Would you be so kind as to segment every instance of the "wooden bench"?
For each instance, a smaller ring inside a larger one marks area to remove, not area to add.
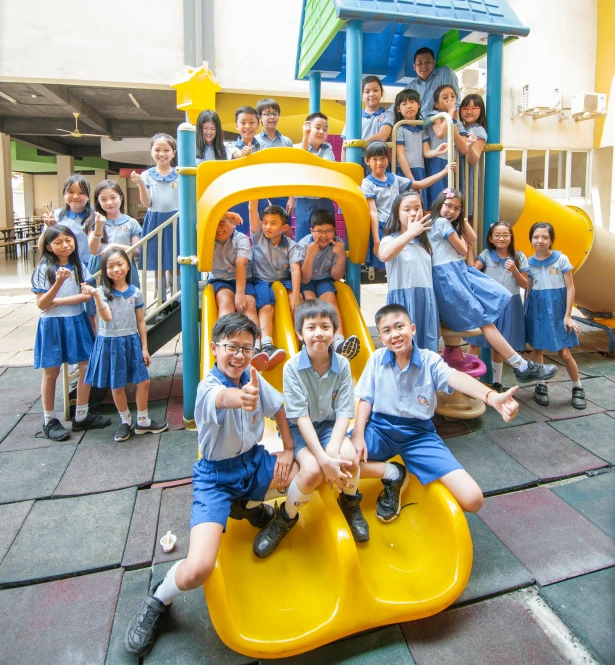
[[[28,252],[28,243],[32,241],[36,243],[38,240],[39,236],[29,236],[18,239],[2,242],[0,242],[0,248],[5,248],[5,258],[11,257],[12,258],[17,258],[17,247],[23,244],[24,248],[24,254],[27,258]]]

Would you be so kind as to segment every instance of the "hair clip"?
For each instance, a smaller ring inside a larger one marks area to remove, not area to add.
[[[454,191],[450,188],[447,188],[443,190],[443,191],[446,196],[446,198],[451,198],[455,197],[455,195]]]

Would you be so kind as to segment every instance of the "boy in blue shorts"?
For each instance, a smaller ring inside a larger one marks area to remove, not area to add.
[[[391,522],[399,515],[402,494],[409,481],[408,470],[424,485],[439,479],[447,487],[464,511],[476,512],[483,506],[483,496],[480,487],[455,458],[436,432],[432,420],[436,405],[436,390],[450,394],[456,389],[497,409],[507,423],[517,415],[519,404],[511,397],[518,389],[518,385],[501,394],[466,374],[450,368],[436,352],[417,348],[412,342],[416,329],[405,309],[398,304],[390,304],[377,311],[375,319],[384,348],[378,349],[371,357],[356,387],[355,393],[360,399],[351,440],[360,459],[362,477],[381,478],[384,488],[377,501],[376,514],[381,522]],[[386,461],[399,454],[406,465]]]
[[[221,539],[228,518],[246,519],[255,527],[262,528],[274,517],[275,509],[262,501],[283,495],[279,488],[287,487],[299,470],[293,459],[293,444],[283,404],[283,396],[266,382],[249,363],[259,331],[257,326],[243,314],[233,313],[218,319],[212,331],[211,351],[218,361],[198,386],[195,409],[195,414],[201,458],[194,466],[190,540],[188,555],[170,568],[162,582],[144,602],[141,609],[128,627],[125,642],[128,652],[141,657],[148,653],[153,645],[159,621],[174,598],[184,592],[201,586],[214,568]],[[275,419],[284,447],[282,452],[272,455],[259,442],[263,437],[265,416]],[[315,481],[304,471],[299,482],[308,485]]]
[[[262,222],[258,210],[258,201],[250,201],[249,208],[250,231],[252,236],[254,285],[256,296],[256,305],[261,331],[262,351],[268,355],[268,366],[264,369],[272,369],[286,360],[286,351],[273,346],[273,320],[275,299],[271,283],[278,281],[282,283],[289,293],[290,306],[292,314],[303,300],[301,293],[301,250],[297,244],[285,235],[288,228],[289,216],[285,209],[276,205],[267,206],[263,212]]]
[[[311,215],[311,233],[302,238],[298,244],[302,248],[303,260],[301,269],[302,281],[301,288],[305,301],[318,298],[327,302],[335,309],[339,324],[333,339],[333,350],[350,360],[358,355],[360,348],[360,342],[357,336],[352,335],[344,339],[342,317],[338,306],[334,281],[342,279],[345,275],[346,259],[346,251],[345,246],[341,238],[335,235],[335,217],[329,210],[317,209]]]
[[[295,331],[304,344],[303,349],[286,363],[284,370],[284,393],[287,415],[294,444],[294,453],[303,475],[295,478],[288,489],[286,502],[270,523],[255,537],[254,548],[258,556],[267,556],[273,552],[281,539],[298,520],[297,508],[309,500],[323,477],[340,491],[338,502],[356,542],[369,541],[369,527],[359,507],[362,495],[358,493],[359,473],[359,460],[351,443],[346,434],[350,420],[354,415],[353,386],[349,362],[330,349],[335,329],[338,325],[336,312],[331,305],[321,300],[310,300],[299,306],[295,314]],[[310,483],[305,482],[304,476],[310,479]]]

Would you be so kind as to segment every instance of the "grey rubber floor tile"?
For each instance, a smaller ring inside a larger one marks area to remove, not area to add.
[[[0,445],[0,452],[4,452],[40,448],[52,446],[78,444],[84,436],[85,432],[78,432],[72,433],[71,427],[68,423],[61,421],[62,425],[68,429],[71,433],[70,438],[62,442],[58,442],[45,438],[37,437],[36,434],[41,432],[44,423],[43,418],[40,414],[25,414],[8,435],[3,439]]]
[[[17,503],[0,505],[0,564],[13,542],[31,509],[35,501],[24,501]]]
[[[123,559],[122,566],[127,569],[141,567],[152,564],[162,491],[160,487],[138,491]]]
[[[154,554],[154,563],[158,564],[187,557],[189,542],[189,535],[190,515],[192,504],[192,497],[193,485],[187,485],[163,490],[158,523],[158,529]],[[177,536],[176,544],[172,552],[164,553],[159,543],[160,539],[170,530]]]
[[[197,441],[197,433],[189,430],[180,430],[161,434],[159,448],[154,476],[154,482],[156,483],[192,477],[192,468],[197,459],[198,448]]]
[[[550,422],[549,425],[565,436],[597,456],[612,464],[615,464],[615,423],[608,413],[601,413],[585,417]]]

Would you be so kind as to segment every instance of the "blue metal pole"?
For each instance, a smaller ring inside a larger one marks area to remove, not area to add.
[[[309,77],[309,114],[319,112],[321,107],[321,72],[310,72]]]
[[[200,364],[199,360],[198,295],[198,274],[196,265],[180,264],[181,292],[181,302],[182,353],[185,360],[183,372],[183,394],[184,424],[188,426],[193,423]],[[179,200],[180,254],[184,257],[196,256],[196,176],[192,174],[179,174]],[[196,157],[195,127],[187,122],[181,124],[178,129],[178,161],[180,167],[196,167]]]
[[[362,37],[362,22],[357,20],[351,20],[346,27],[346,139],[351,140],[362,139],[361,103],[362,55],[363,42]],[[361,278],[360,265],[347,261],[346,279],[354,294],[358,304],[360,305],[360,294]],[[346,149],[346,160],[362,165],[362,150],[358,147]],[[347,219],[347,225],[352,221]]]
[[[503,51],[503,35],[489,35],[487,47],[487,91],[486,108],[488,132],[488,143],[498,145],[501,141],[501,109],[502,87]],[[499,151],[487,151],[485,158],[485,168],[483,232],[485,241],[490,226],[499,220],[500,198],[500,161],[501,155]],[[481,358],[487,366],[487,372],[482,378],[483,382],[490,384],[493,380],[491,366],[491,349],[481,349]]]

